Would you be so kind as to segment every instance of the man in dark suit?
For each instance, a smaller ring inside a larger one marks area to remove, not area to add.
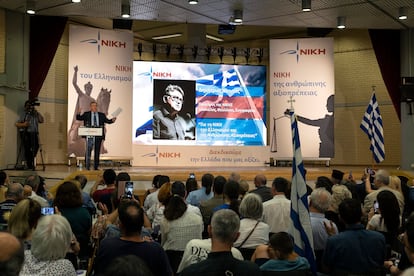
[[[76,120],[83,120],[84,126],[89,127],[98,127],[102,128],[102,136],[86,136],[86,144],[85,163],[86,169],[90,170],[90,160],[92,149],[94,150],[94,169],[97,170],[99,165],[99,159],[102,140],[105,140],[105,123],[111,124],[115,122],[116,118],[108,119],[104,113],[97,111],[97,102],[91,102],[90,107],[91,111],[84,112],[82,115],[79,112],[76,116]]]

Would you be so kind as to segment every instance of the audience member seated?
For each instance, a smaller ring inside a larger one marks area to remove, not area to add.
[[[75,180],[79,182],[81,187],[82,201],[82,207],[86,208],[88,211],[92,216],[96,214],[96,208],[95,204],[90,196],[90,194],[84,191],[84,189],[88,181],[85,175],[80,174],[75,176]]]
[[[384,190],[388,190],[392,192],[393,192],[396,197],[397,198],[400,209],[400,213],[402,214],[404,210],[404,199],[403,195],[399,192],[389,187],[389,183],[390,179],[389,174],[386,170],[381,169],[377,171],[376,172],[374,178],[374,184],[377,189],[378,190],[373,191],[366,196],[364,202],[364,214],[368,214],[371,209],[372,208],[375,201],[377,201],[377,196],[380,191]]]
[[[254,185],[257,188],[249,192],[252,193],[254,193],[260,196],[262,200],[262,202],[265,202],[272,199],[273,197],[272,191],[271,188],[266,186],[267,182],[265,175],[259,174],[260,175],[256,175],[254,179]]]
[[[322,260],[323,252],[325,248],[328,237],[331,235],[337,234],[338,232],[337,226],[331,221],[325,218],[325,212],[328,210],[332,196],[325,188],[317,188],[313,190],[310,196],[309,210],[313,239],[314,249],[317,267],[317,270],[321,272],[322,270]]]
[[[2,202],[6,199],[5,197],[5,193],[9,184],[9,179],[7,173],[2,170],[0,170],[0,202]]]
[[[164,214],[164,218],[161,222],[161,244],[168,256],[174,273],[176,272],[180,263],[187,243],[193,239],[202,239],[203,223],[201,215],[189,210],[191,205],[187,205],[185,201],[185,184],[179,181],[175,181],[171,186],[171,193],[172,195],[168,200],[165,206]]]
[[[41,206],[42,207],[49,207],[50,205],[47,199],[43,197],[38,195],[37,192],[39,188],[40,185],[44,185],[40,182],[42,182],[41,177],[37,175],[31,175],[26,178],[24,185],[26,187],[27,185],[28,190],[30,193],[28,197],[38,202]]]
[[[72,231],[69,223],[66,218],[60,215],[49,215],[41,218],[33,234],[32,241],[32,245],[31,249],[25,251],[25,260],[21,271],[20,276],[39,275],[62,276],[75,276],[77,275],[74,267],[70,261],[64,258],[71,245],[72,239]]]
[[[17,203],[23,199],[23,186],[19,183],[12,183],[8,185],[8,189],[5,193],[5,201],[1,202],[0,205],[0,226],[5,226],[1,228],[7,228],[7,223],[11,212],[14,207]],[[0,230],[4,230],[5,229],[0,229]]]
[[[399,239],[402,244],[403,249],[402,249],[400,258],[398,259],[392,258],[384,262],[384,266],[388,271],[392,275],[401,275],[402,272],[404,272],[402,275],[408,276],[413,275],[414,265],[414,214],[412,214],[408,217],[404,226],[405,228],[403,234],[399,235]]]
[[[56,196],[54,200],[54,205],[58,208],[62,215],[69,221],[72,231],[80,245],[79,259],[84,260],[88,260],[90,251],[89,249],[89,245],[92,223],[92,219],[90,214],[86,208],[82,207],[82,198],[81,191],[75,183],[70,181],[66,181],[59,186],[56,192]]]
[[[239,232],[240,232],[238,239],[234,242],[234,246],[238,248],[241,252],[245,260],[250,260],[253,253],[257,246],[263,244],[267,244],[269,240],[269,226],[265,223],[261,221],[263,213],[263,206],[261,198],[257,194],[253,194],[249,193],[243,199],[240,204],[239,210],[241,219]]]
[[[122,276],[155,276],[148,267],[144,261],[140,258],[134,255],[128,255],[126,256],[122,256],[118,257],[111,261],[109,265],[104,273],[104,276],[111,276],[115,275]]]
[[[234,240],[238,239],[240,223],[238,214],[232,210],[223,209],[216,211],[213,215],[211,224],[209,227],[209,232],[211,236],[211,251],[208,255],[207,259],[198,263],[190,265],[184,269],[180,275],[185,276],[189,275],[193,276],[196,275],[200,276],[209,275],[236,275],[245,276],[260,275],[260,271],[257,265],[249,261],[242,261],[234,258],[231,252]]]
[[[249,192],[250,188],[250,187],[247,181],[245,180],[240,180],[239,184],[240,186],[239,198],[241,201],[248,192]]]
[[[24,248],[22,243],[16,237],[9,233],[5,232],[0,232],[0,275],[9,276],[18,276],[24,261]]]
[[[159,189],[164,185],[162,184],[168,183],[170,182],[170,178],[168,176],[164,175],[160,175],[158,179],[158,183],[156,187],[158,187],[157,190],[151,193],[147,196],[146,197],[144,201],[144,210],[147,211],[156,203],[159,202],[158,199],[158,193]]]
[[[203,238],[208,238],[208,235],[207,228],[211,221],[211,216],[214,208],[225,203],[224,202],[223,190],[227,180],[222,176],[220,176],[220,175],[215,177],[213,184],[213,190],[214,196],[210,199],[201,203],[199,207],[203,218],[204,228],[203,234]]]
[[[224,201],[225,202],[221,205],[217,206],[213,209],[213,212],[223,209],[230,209],[234,211],[238,214],[239,214],[239,195],[240,187],[238,182],[231,180],[230,180],[225,183],[223,191]]]
[[[195,177],[189,177],[186,181],[185,185],[186,187],[187,197],[191,192],[199,189],[198,183]]]
[[[231,172],[227,180],[228,181],[234,181],[238,183],[240,182],[241,178],[240,174],[236,172]]]
[[[186,199],[187,203],[188,203],[194,206],[199,206],[201,202],[207,201],[213,197],[212,187],[214,179],[214,175],[207,173],[202,176],[201,182],[202,188],[191,192],[188,195]]]
[[[168,182],[166,184],[165,182],[157,192],[158,201],[150,207],[150,209],[146,211],[147,216],[151,223],[153,234],[153,238],[158,241],[160,242],[160,231],[161,221],[163,220],[164,216],[164,212],[165,206],[171,196],[171,184],[172,183]]]
[[[285,192],[288,188],[289,184],[288,180],[282,177],[278,177],[273,180],[272,189],[273,199],[270,200],[263,203],[263,221],[270,226],[270,233],[275,233],[283,231],[287,231],[291,223],[290,212],[291,204],[290,200],[285,197]]]
[[[364,226],[360,223],[362,215],[361,205],[357,199],[345,199],[339,206],[339,215],[346,225],[346,230],[328,238],[323,257],[323,264],[327,272],[336,275],[339,273],[364,274],[374,273],[382,269],[386,254],[386,246],[385,239],[383,235],[375,231],[366,230]]]
[[[182,259],[178,268],[177,274],[179,273],[185,268],[192,264],[200,262],[207,259],[208,255],[211,251],[212,242],[211,244],[211,238],[206,239],[194,239],[188,242],[185,249]],[[244,260],[244,258],[240,251],[236,248],[232,246],[231,251],[233,257],[239,260]]]
[[[132,200],[122,200],[118,208],[119,220],[119,225],[122,233],[120,237],[107,238],[101,241],[95,260],[94,270],[96,276],[104,275],[110,262],[117,257],[129,255],[134,255],[139,257],[143,260],[154,275],[167,276],[171,276],[172,272],[167,255],[159,244],[155,242],[146,242],[141,236],[141,230],[144,223],[144,211],[136,201]]]
[[[116,174],[114,170],[112,169],[106,169],[103,174],[103,183],[100,181],[96,181],[92,187],[91,186],[90,194],[95,202],[96,203],[100,202],[106,205],[107,208],[110,214],[112,212],[113,208],[111,201],[111,197],[112,193],[116,190],[115,179],[116,181]],[[101,185],[106,185],[106,187],[99,189],[97,187]]]
[[[8,231],[19,239],[23,241],[25,249],[26,250],[31,248],[32,238],[32,233],[36,227],[41,216],[41,207],[39,203],[31,198],[27,198],[20,201],[13,209],[10,215],[8,223]]]
[[[320,188],[325,188],[328,192],[332,194],[332,188],[333,184],[331,180],[328,177],[324,176],[319,176],[315,182],[315,189]]]
[[[329,208],[325,213],[325,217],[337,225],[339,232],[341,232],[345,230],[345,223],[339,217],[338,206],[346,199],[350,199],[352,198],[352,194],[346,186],[341,184],[335,184],[332,188],[332,198],[331,203]]]
[[[399,251],[399,246],[398,237],[399,231],[401,224],[401,215],[397,199],[393,193],[387,190],[383,190],[377,195],[378,208],[377,210],[371,209],[368,215],[368,223],[366,228],[369,230],[374,230],[382,233],[385,237],[387,245],[387,259],[391,257],[391,250]]]
[[[156,192],[159,188],[158,186],[159,184],[159,179],[161,175],[155,175],[152,180],[152,184],[151,182],[152,187],[151,188],[146,190],[146,192],[144,196],[144,203],[146,198],[149,194]]]
[[[274,233],[270,239],[270,243],[267,247],[267,250],[263,247],[257,250],[256,255],[266,255],[265,250],[268,254],[269,258],[265,263],[260,266],[260,270],[265,271],[292,271],[309,270],[310,266],[308,260],[305,258],[300,256],[293,251],[294,247],[293,241],[289,234],[285,232]],[[258,253],[264,249],[263,253]]]

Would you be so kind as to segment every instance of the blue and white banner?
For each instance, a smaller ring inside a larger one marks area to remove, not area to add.
[[[302,137],[302,150],[303,158],[308,159],[330,158],[334,157],[334,75],[333,38],[310,38],[308,39],[282,39],[270,40],[270,78],[269,82],[270,92],[270,144],[271,156],[279,159],[292,158],[292,153],[289,149],[291,142],[287,133],[290,129],[288,116],[284,115],[286,110],[294,107]]]
[[[132,79],[133,67],[132,63],[133,55],[133,35],[131,31],[122,31],[106,30],[74,25],[70,25],[69,36],[68,100],[68,155],[85,156],[85,140],[78,135],[78,128],[84,123],[76,120],[76,113],[89,111],[90,102],[94,101],[98,102],[98,111],[105,113],[108,118],[117,117],[115,124],[106,124],[106,139],[100,154],[111,156],[131,157],[132,145],[131,141],[132,109]]]

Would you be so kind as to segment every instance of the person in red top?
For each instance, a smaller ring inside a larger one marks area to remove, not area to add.
[[[116,175],[115,171],[112,169],[106,169],[103,174],[103,182],[101,181],[96,181],[94,185],[92,187],[90,191],[90,195],[96,203],[102,202],[101,203],[105,204],[107,208],[109,213],[111,213],[113,208],[111,201],[111,196],[114,191],[115,191],[116,185],[115,186]],[[106,187],[98,190],[98,185],[106,185]]]

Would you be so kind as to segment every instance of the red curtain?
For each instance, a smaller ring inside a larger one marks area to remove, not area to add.
[[[36,99],[40,91],[54,57],[62,35],[66,26],[67,18],[62,17],[33,16],[30,20],[30,47],[29,54],[30,52],[29,71],[29,100],[33,100]]]
[[[400,67],[401,69],[400,60],[400,30],[371,30],[370,28],[369,33],[375,54],[380,68],[381,74],[399,119],[401,120],[400,115],[400,94],[401,76]]]

